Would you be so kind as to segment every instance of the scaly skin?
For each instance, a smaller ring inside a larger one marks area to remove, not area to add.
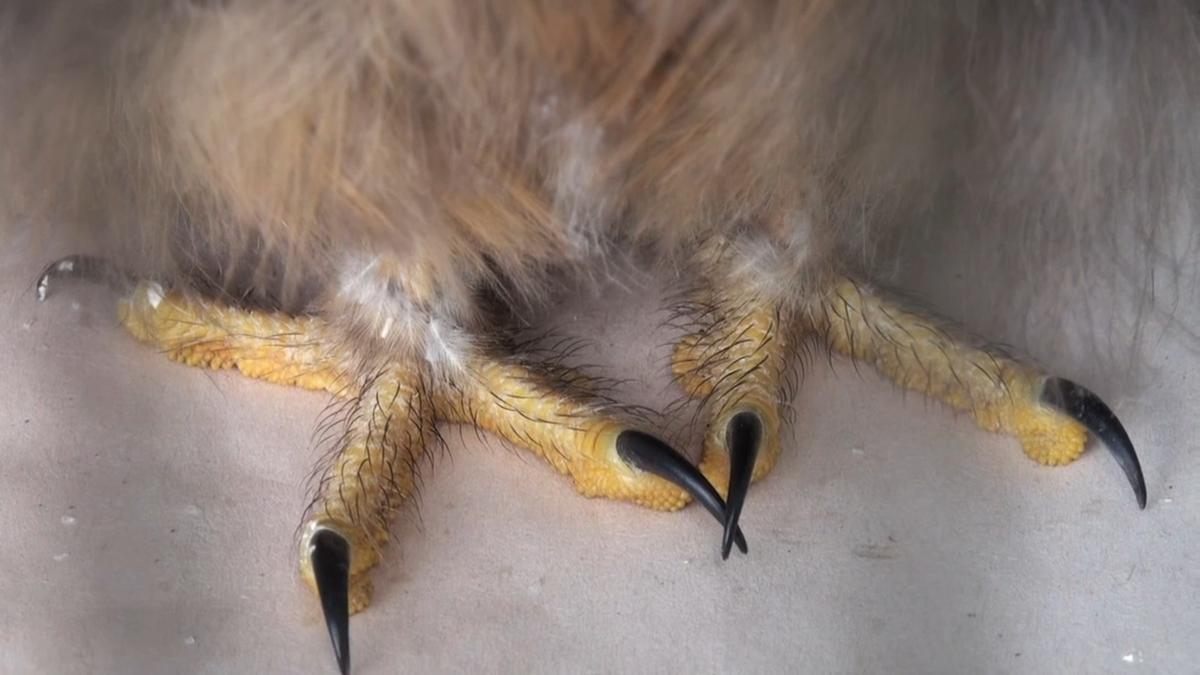
[[[359,612],[369,604],[372,588],[366,573],[381,560],[381,551],[388,541],[390,523],[413,493],[415,486],[414,467],[432,439],[435,420],[433,404],[425,395],[419,373],[393,366],[385,368],[369,379],[358,395],[365,404],[357,409],[366,413],[347,416],[341,450],[322,476],[317,497],[309,508],[301,541],[300,567],[303,578],[316,590],[310,557],[304,554],[309,536],[319,528],[328,528],[348,538],[351,547],[350,586],[350,612]]]
[[[870,364],[897,384],[943,402],[968,414],[983,430],[1016,435],[1028,457],[1044,465],[1065,465],[1081,456],[1089,435],[1084,426],[1040,400],[1046,375],[1033,367],[951,336],[934,321],[869,292],[865,287],[846,277],[834,278],[827,292],[792,315],[783,308],[731,283],[721,295],[711,292],[692,303],[701,308],[700,329],[681,338],[673,354],[672,369],[678,383],[688,395],[704,402],[701,412],[707,424],[701,470],[724,496],[728,485],[730,464],[724,436],[729,419],[739,411],[755,411],[763,422],[763,442],[751,479],[758,481],[770,472],[779,457],[779,422],[785,401],[782,395],[785,372],[800,340],[818,335],[836,352]]]
[[[612,406],[598,397],[587,396],[574,374],[559,372],[555,378],[530,367],[476,354],[461,371],[432,378],[424,363],[390,361],[359,376],[350,367],[351,360],[321,320],[233,308],[143,282],[119,306],[119,319],[131,334],[181,363],[217,369],[235,368],[246,375],[271,382],[334,393],[352,405],[340,434],[337,454],[321,476],[316,495],[301,531],[300,574],[316,589],[306,545],[313,533],[327,528],[345,537],[351,544],[350,610],[358,613],[370,603],[371,587],[367,572],[380,561],[393,517],[413,493],[416,463],[435,436],[434,427],[440,421],[475,425],[532,451],[560,472],[571,476],[578,491],[586,496],[620,499],[658,510],[680,510],[691,497],[676,485],[627,465],[616,455],[616,436],[631,426],[605,411]]]
[[[780,454],[780,431],[784,398],[784,380],[792,350],[789,338],[791,332],[776,309],[753,298],[735,304],[732,299],[711,296],[699,301],[710,309],[706,326],[682,339],[677,345],[672,358],[672,372],[689,396],[704,401],[702,414],[707,417],[704,446],[700,469],[724,498],[728,494],[730,459],[725,444],[725,431],[731,418],[741,412],[754,412],[763,424],[763,443],[752,473],[752,482],[765,477],[773,468]]]
[[[118,303],[118,315],[121,322],[136,339],[161,349],[169,359],[192,366],[216,369],[235,368],[247,376],[275,383],[338,394],[343,393],[349,381],[336,356],[329,348],[331,343],[319,319],[243,310],[183,295],[176,291],[166,292],[156,283],[142,281],[132,293]]]
[[[576,374],[562,370],[552,373],[509,360],[472,353],[460,371],[432,376],[427,365],[410,358],[381,363],[364,375],[321,319],[236,309],[142,282],[119,306],[120,319],[133,336],[162,350],[171,359],[194,366],[234,368],[255,379],[333,393],[353,405],[339,437],[338,453],[323,474],[302,530],[300,572],[315,585],[304,546],[313,532],[325,527],[345,536],[351,545],[350,606],[355,613],[368,606],[371,589],[367,571],[380,561],[391,521],[413,492],[416,463],[436,434],[437,422],[469,423],[534,452],[561,473],[570,475],[581,494],[625,500],[658,510],[677,510],[691,501],[688,493],[671,483],[627,465],[616,453],[616,437],[630,426],[612,413],[612,403],[587,393]],[[837,278],[826,293],[792,313],[733,286],[724,294],[711,293],[700,300],[706,311],[699,330],[681,340],[673,354],[672,371],[688,395],[702,400],[707,424],[700,470],[724,497],[729,484],[730,464],[724,432],[731,417],[751,411],[762,421],[762,444],[751,477],[756,481],[769,474],[779,457],[785,371],[800,339],[820,335],[835,351],[871,364],[892,381],[968,413],[982,429],[1018,436],[1028,456],[1045,465],[1064,465],[1081,455],[1088,436],[1082,425],[1040,401],[1044,375],[1032,367],[951,337],[931,320],[877,297],[849,278]]]
[[[474,425],[494,433],[517,445],[533,451],[561,473],[571,475],[579,493],[589,497],[604,497],[632,502],[655,510],[672,511],[680,509],[691,500],[687,493],[670,483],[627,466],[617,455],[615,446],[616,436],[630,426],[604,414],[595,403],[570,395],[527,367],[493,359],[477,359],[470,369],[471,375],[450,386],[450,394],[442,397],[441,412],[448,421]]]
[[[865,287],[850,279],[841,278],[810,312],[810,323],[838,352],[872,364],[885,376],[904,387],[942,401],[957,410],[967,412],[982,429],[1017,436],[1028,457],[1044,465],[1065,465],[1081,456],[1087,440],[1087,431],[1081,424],[1046,405],[1040,399],[1045,374],[1028,365],[953,338],[934,322],[869,293]]]

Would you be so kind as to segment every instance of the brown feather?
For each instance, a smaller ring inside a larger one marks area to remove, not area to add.
[[[107,253],[136,271],[298,310],[342,312],[330,292],[354,265],[381,258],[418,273],[443,312],[471,324],[477,290],[502,283],[523,298],[542,298],[550,271],[584,272],[617,247],[638,246],[687,260],[712,235],[743,237],[774,252],[763,283],[788,293],[831,266],[859,268],[877,277],[915,279],[912,250],[946,238],[978,239],[989,266],[1021,264],[1032,278],[1062,281],[1105,261],[1104,282],[1145,288],[1144,271],[1170,257],[1185,276],[1195,255],[1192,215],[1200,147],[1197,11],[1177,0],[1014,2],[983,0],[874,2],[866,0],[641,2],[326,0],[133,1],[19,0],[0,10],[0,196],[6,222],[89,229]]]

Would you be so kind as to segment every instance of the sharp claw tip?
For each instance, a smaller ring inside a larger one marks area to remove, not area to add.
[[[669,446],[648,434],[632,430],[624,430],[617,436],[616,445],[618,455],[630,466],[655,474],[681,487],[700,503],[724,527],[723,546],[723,557],[728,558],[731,546],[735,544],[742,553],[748,553],[748,546],[744,536],[736,522],[736,514],[731,518],[725,504],[707,479],[681,455]]]
[[[1058,377],[1047,377],[1043,384],[1041,400],[1079,422],[1102,443],[1106,446],[1121,467],[1134,491],[1139,508],[1145,510],[1147,498],[1145,483],[1139,460],[1132,442],[1120,421],[1106,403],[1090,390],[1070,380]]]
[[[344,675],[350,673],[349,620],[349,584],[350,546],[346,538],[332,530],[320,529],[310,539],[310,558],[324,616],[339,670]]]
[[[752,412],[745,411],[734,415],[726,426],[726,443],[730,458],[730,472],[728,494],[724,524],[723,553],[727,554],[739,533],[738,522],[747,494],[762,437],[762,423],[758,415]],[[745,554],[744,541],[739,541],[739,547]]]
[[[732,550],[735,546],[737,550],[743,554],[748,554],[748,547],[746,541],[739,528],[733,530],[733,534],[724,536],[722,542],[722,558],[727,560]]]

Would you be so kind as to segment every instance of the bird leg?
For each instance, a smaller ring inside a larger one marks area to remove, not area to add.
[[[455,369],[437,368],[410,355],[363,360],[346,348],[346,341],[319,317],[301,317],[235,308],[142,280],[119,305],[120,321],[134,337],[156,347],[174,361],[211,368],[234,368],[251,377],[331,393],[342,400],[342,414],[323,429],[333,447],[300,530],[300,572],[320,597],[339,666],[344,673],[349,669],[348,616],[368,606],[372,590],[366,572],[380,561],[392,519],[414,493],[418,461],[437,436],[437,422],[464,423],[492,432],[535,453],[561,473],[570,475],[581,494],[624,500],[658,510],[678,510],[695,498],[721,523],[726,521],[725,504],[711,484],[678,452],[638,428],[633,411],[593,391],[588,377],[562,367],[525,363],[516,358],[472,349]],[[744,537],[736,527],[730,537],[740,550],[747,551]]]
[[[672,370],[685,391],[702,402],[699,414],[707,421],[702,459],[698,469],[666,444],[639,429],[637,412],[602,395],[586,375],[557,365],[530,363],[502,350],[485,350],[470,340],[448,367],[410,350],[375,349],[368,359],[350,348],[351,341],[319,316],[295,316],[237,308],[147,281],[133,283],[91,259],[74,257],[52,264],[37,284],[41,300],[55,277],[108,277],[134,289],[119,303],[119,318],[130,333],[178,362],[212,368],[232,368],[257,379],[331,393],[342,401],[341,413],[322,429],[332,449],[300,529],[300,572],[319,595],[340,669],[349,671],[349,615],[369,605],[371,589],[367,571],[380,562],[392,520],[416,490],[418,462],[438,437],[438,422],[465,423],[489,431],[538,455],[559,472],[570,476],[581,494],[619,499],[661,510],[677,510],[696,498],[725,528],[721,554],[748,549],[737,523],[749,485],[769,473],[779,456],[790,360],[810,338],[823,338],[832,350],[870,364],[891,380],[968,413],[983,429],[1016,435],[1029,456],[1042,464],[1066,464],[1081,455],[1089,430],[1106,444],[1124,468],[1142,507],[1146,490],[1134,449],[1119,421],[1098,397],[1075,383],[1047,375],[992,348],[970,344],[922,314],[905,309],[847,277],[833,276],[818,293],[789,303],[738,275],[706,284],[685,308],[695,323],[673,352]]]
[[[477,358],[464,376],[447,382],[439,406],[444,419],[485,429],[537,454],[558,471],[571,476],[578,491],[588,497],[600,496],[628,501],[657,510],[677,511],[694,498],[721,521],[726,507],[714,489],[681,455],[625,420],[638,416],[630,409],[590,390],[586,376],[570,370],[521,363],[513,358]],[[736,534],[740,550],[747,550],[740,532]]]
[[[787,376],[796,341],[804,336],[796,331],[797,323],[781,306],[764,301],[751,292],[738,292],[736,286],[720,291],[709,287],[680,308],[693,316],[692,331],[677,344],[672,357],[672,373],[688,395],[701,401],[699,415],[706,420],[700,471],[728,500],[726,535],[733,532],[750,483],[766,476],[774,466],[780,454],[780,429],[787,403]],[[731,542],[727,535],[722,545],[723,557],[729,555]]]
[[[339,396],[348,396],[352,378],[349,371],[349,354],[337,349],[334,336],[320,319],[241,309],[174,290],[168,291],[155,282],[141,281],[118,303],[118,316],[125,328],[139,341],[153,345],[171,360],[192,366],[216,369],[235,368],[248,377],[305,389],[326,391]]]
[[[779,422],[785,406],[788,362],[810,335],[822,338],[833,351],[872,365],[885,377],[966,413],[983,429],[1017,436],[1027,456],[1044,465],[1061,465],[1073,461],[1083,452],[1089,431],[1102,441],[1122,466],[1142,508],[1147,500],[1144,480],[1132,443],[1115,415],[1094,393],[1066,379],[1051,376],[994,348],[976,345],[953,335],[929,317],[905,309],[846,276],[833,276],[821,293],[802,303],[773,301],[732,277],[719,284],[709,283],[682,309],[693,317],[693,330],[677,344],[672,361],[673,374],[686,393],[702,402],[700,415],[707,421],[701,472],[720,490],[728,489],[727,526],[736,525],[749,483],[767,475],[779,457]]]
[[[878,295],[867,286],[848,277],[840,277],[810,307],[805,319],[814,331],[823,336],[831,348],[847,356],[872,364],[879,372],[901,386],[939,400],[957,410],[965,412],[983,429],[1016,436],[1028,457],[1042,465],[1063,465],[1078,459],[1085,447],[1089,431],[1105,444],[1126,473],[1141,509],[1146,505],[1146,487],[1133,445],[1119,421],[1104,402],[1085,388],[1062,378],[1054,377],[995,348],[973,344],[950,333],[936,321]]]
[[[417,463],[435,437],[436,418],[427,377],[421,368],[389,364],[364,379],[349,403],[349,414],[342,419],[342,432],[334,447],[333,459],[324,469],[302,526],[300,566],[302,577],[318,592],[338,661],[344,673],[349,668],[348,615],[363,610],[370,602],[371,585],[366,572],[381,561],[382,550],[389,538],[391,521],[414,493],[417,476]]]

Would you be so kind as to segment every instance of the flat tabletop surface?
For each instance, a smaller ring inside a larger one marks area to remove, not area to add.
[[[978,431],[968,418],[898,389],[869,370],[819,356],[807,367],[777,470],[752,490],[742,520],[752,553],[720,561],[718,526],[696,505],[671,515],[577,495],[566,477],[499,440],[445,428],[448,447],[426,474],[419,512],[404,517],[375,579],[375,603],[351,621],[355,673],[422,672],[1193,672],[1200,655],[1200,432],[1200,356],[1166,341],[1152,350],[1150,386],[1099,385],[1137,443],[1151,497],[1141,513],[1118,467],[1101,447],[1061,470],[1039,467],[1024,457],[1015,440]],[[43,305],[35,304],[31,284],[41,264],[8,251],[0,265],[0,521],[6,524],[0,556],[0,672],[333,673],[333,660],[317,604],[295,574],[295,533],[304,504],[303,483],[319,454],[310,437],[327,397],[178,365],[127,337],[116,322],[113,292],[85,285],[64,286]],[[654,293],[611,290],[567,301],[552,320],[562,331],[589,336],[592,361],[611,364],[629,400],[662,408],[680,395],[666,376],[667,335]]]

